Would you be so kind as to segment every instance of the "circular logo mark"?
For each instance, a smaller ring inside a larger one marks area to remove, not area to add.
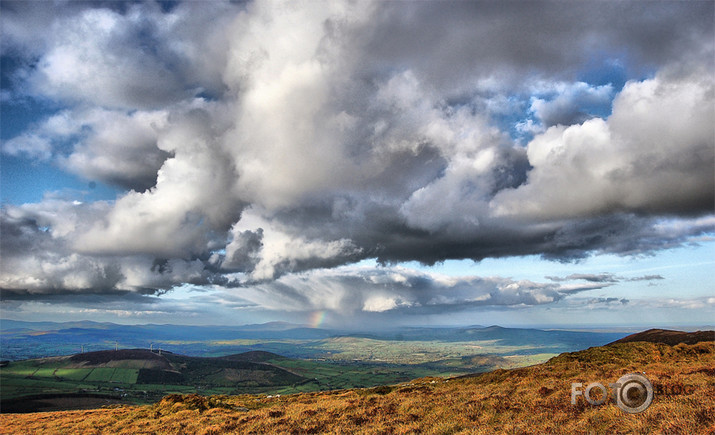
[[[653,399],[653,388],[651,383],[645,376],[635,373],[623,375],[618,381],[619,387],[617,397],[617,404],[619,408],[628,413],[634,414],[642,412],[649,407]]]

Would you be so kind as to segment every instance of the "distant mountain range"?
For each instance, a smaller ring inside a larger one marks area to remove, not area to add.
[[[192,326],[163,324],[123,325],[85,321],[60,323],[52,322],[27,322],[4,319],[0,324],[0,359],[13,360],[72,354],[82,350],[89,351],[115,348],[148,348],[153,346],[188,355],[203,356],[208,352],[215,355],[257,350],[276,352],[290,357],[307,358],[317,357],[322,351],[315,350],[315,346],[298,346],[289,344],[297,342],[318,344],[339,337],[348,337],[395,342],[428,342],[437,341],[447,343],[490,341],[500,346],[524,347],[515,354],[533,354],[536,347],[551,348],[543,352],[557,353],[602,345],[624,337],[624,332],[599,332],[506,328],[498,326],[441,327],[407,327],[361,333],[348,330],[314,328],[283,322],[238,326]]]
[[[30,331],[56,332],[57,333],[70,331],[77,334],[96,334],[98,330],[102,334],[108,334],[119,337],[128,335],[141,336],[156,340],[169,339],[215,339],[248,338],[318,338],[329,336],[334,333],[323,329],[306,327],[285,322],[271,322],[263,324],[259,324],[236,326],[194,326],[167,324],[122,325],[118,324],[87,321],[69,322],[29,322],[10,320],[1,320],[0,325],[3,333]]]
[[[489,326],[474,325],[466,327],[413,327],[393,328],[382,331],[358,332],[351,330],[313,328],[286,322],[274,322],[236,326],[192,326],[169,324],[125,325],[88,321],[66,322],[29,322],[3,319],[0,323],[0,334],[7,336],[25,335],[39,336],[47,334],[56,334],[68,336],[100,336],[106,340],[119,340],[129,337],[139,339],[159,341],[164,340],[216,340],[239,339],[317,339],[340,336],[406,341],[423,340],[458,341],[491,340],[502,340],[504,344],[517,345],[536,341],[582,342],[583,338],[594,334],[598,335],[607,334],[622,337],[626,333],[616,332],[611,333],[549,329],[549,330],[526,328],[508,328],[495,325]],[[33,331],[44,333],[34,335]]]
[[[0,320],[0,329],[7,330],[18,329],[42,330],[75,328],[98,329],[105,329],[123,326],[152,327],[172,327],[178,325],[170,324],[122,325],[109,322],[98,322],[86,320],[81,321],[59,322],[31,322],[6,319]],[[238,328],[244,330],[284,330],[305,327],[305,325],[300,325],[287,322],[274,321],[261,324],[252,324],[236,326],[219,326],[215,325],[195,326],[181,326],[184,327],[207,328],[215,329],[218,328]]]

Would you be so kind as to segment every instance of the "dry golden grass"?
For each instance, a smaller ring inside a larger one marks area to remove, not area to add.
[[[156,405],[67,412],[5,415],[0,416],[0,434],[108,434],[194,434],[259,433],[407,434],[578,433],[637,433],[702,434],[715,432],[715,343],[671,346],[649,343],[632,343],[612,345],[559,356],[544,364],[513,370],[504,370],[456,379],[424,378],[405,384],[367,389],[301,394],[279,397],[251,396],[168,396]],[[600,382],[605,385],[630,372],[644,372],[656,387],[681,394],[657,395],[648,409],[637,415],[626,414],[612,403],[601,406],[590,406],[581,399],[575,407],[570,404],[571,382]]]

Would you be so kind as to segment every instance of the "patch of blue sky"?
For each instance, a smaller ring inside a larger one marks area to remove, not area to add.
[[[624,60],[625,56],[615,57],[600,54],[592,56],[583,69],[577,73],[573,83],[584,83],[593,88],[607,86],[611,87],[611,98],[606,100],[583,98],[579,105],[573,107],[573,111],[585,114],[589,117],[597,117],[606,119],[612,114],[612,102],[615,97],[623,88],[628,80],[642,80],[653,76],[654,72],[648,69],[640,70],[637,75],[628,76],[633,73],[627,70]],[[549,102],[559,97],[559,93],[552,91],[513,94],[502,99],[503,107],[507,107],[509,110],[491,112],[494,125],[508,133],[515,142],[525,145],[534,137],[535,132],[539,130],[540,121],[532,109],[532,102],[537,98]]]
[[[614,57],[604,52],[599,54],[593,54],[587,62],[585,66],[581,71],[577,73],[577,80],[596,86],[611,85],[616,93],[622,90],[626,82],[629,80],[646,78],[649,74],[641,75],[638,77],[630,77],[624,61],[625,56]]]
[[[61,196],[65,199],[85,202],[101,200],[115,200],[123,191],[97,181],[85,180],[70,173],[66,172],[49,162],[39,162],[20,157],[0,155],[0,203],[18,205],[28,203],[39,203],[48,194]]]
[[[530,95],[522,94],[515,94],[504,98],[505,105],[509,110],[493,113],[491,119],[494,125],[502,131],[507,132],[513,141],[518,143],[525,144],[533,138],[533,134],[519,127],[530,119],[534,122],[533,114],[530,110]]]
[[[511,111],[492,113],[491,119],[493,124],[501,130],[508,133],[512,140],[520,144],[525,145],[533,139],[534,135],[546,128],[535,112],[532,105],[537,99],[549,103],[559,98],[560,94],[556,91],[545,91],[526,94],[515,94],[504,99]],[[596,117],[606,119],[611,115],[613,100],[617,94],[616,88],[611,87],[610,98],[605,99],[593,98],[584,98],[574,99],[573,106],[569,110],[575,114],[582,114],[584,119]],[[609,86],[609,84],[593,85],[594,88],[601,86]],[[592,86],[591,82],[586,85]]]
[[[4,54],[0,57],[0,86],[2,93],[0,108],[0,139],[6,140],[19,135],[24,132],[32,125],[48,117],[62,109],[59,104],[48,99],[42,98],[34,98],[26,93],[24,86],[18,84],[26,73],[25,68],[27,67],[19,56]]]
[[[16,156],[5,153],[0,153],[0,203],[15,205],[40,202],[47,194],[60,195],[68,199],[81,201],[114,200],[123,191],[96,180],[86,180],[68,172],[59,167],[51,160],[36,159],[22,154]],[[31,133],[38,124],[62,110],[51,102],[5,93],[0,110],[0,140],[4,142],[26,133]],[[52,155],[65,155],[70,153],[77,137],[67,137],[60,141],[52,140]]]
[[[33,125],[44,119],[48,118],[53,114],[57,113],[60,109],[50,104],[42,102],[29,98],[23,98],[13,99],[12,95],[6,94],[3,98],[3,104],[0,104],[0,139],[7,140],[17,136],[28,130]]]

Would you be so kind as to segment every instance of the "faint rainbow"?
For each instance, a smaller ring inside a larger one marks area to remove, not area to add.
[[[326,316],[326,312],[323,310],[318,310],[320,311],[316,311],[311,314],[309,319],[309,323],[311,327],[316,328],[320,327],[325,320]]]

